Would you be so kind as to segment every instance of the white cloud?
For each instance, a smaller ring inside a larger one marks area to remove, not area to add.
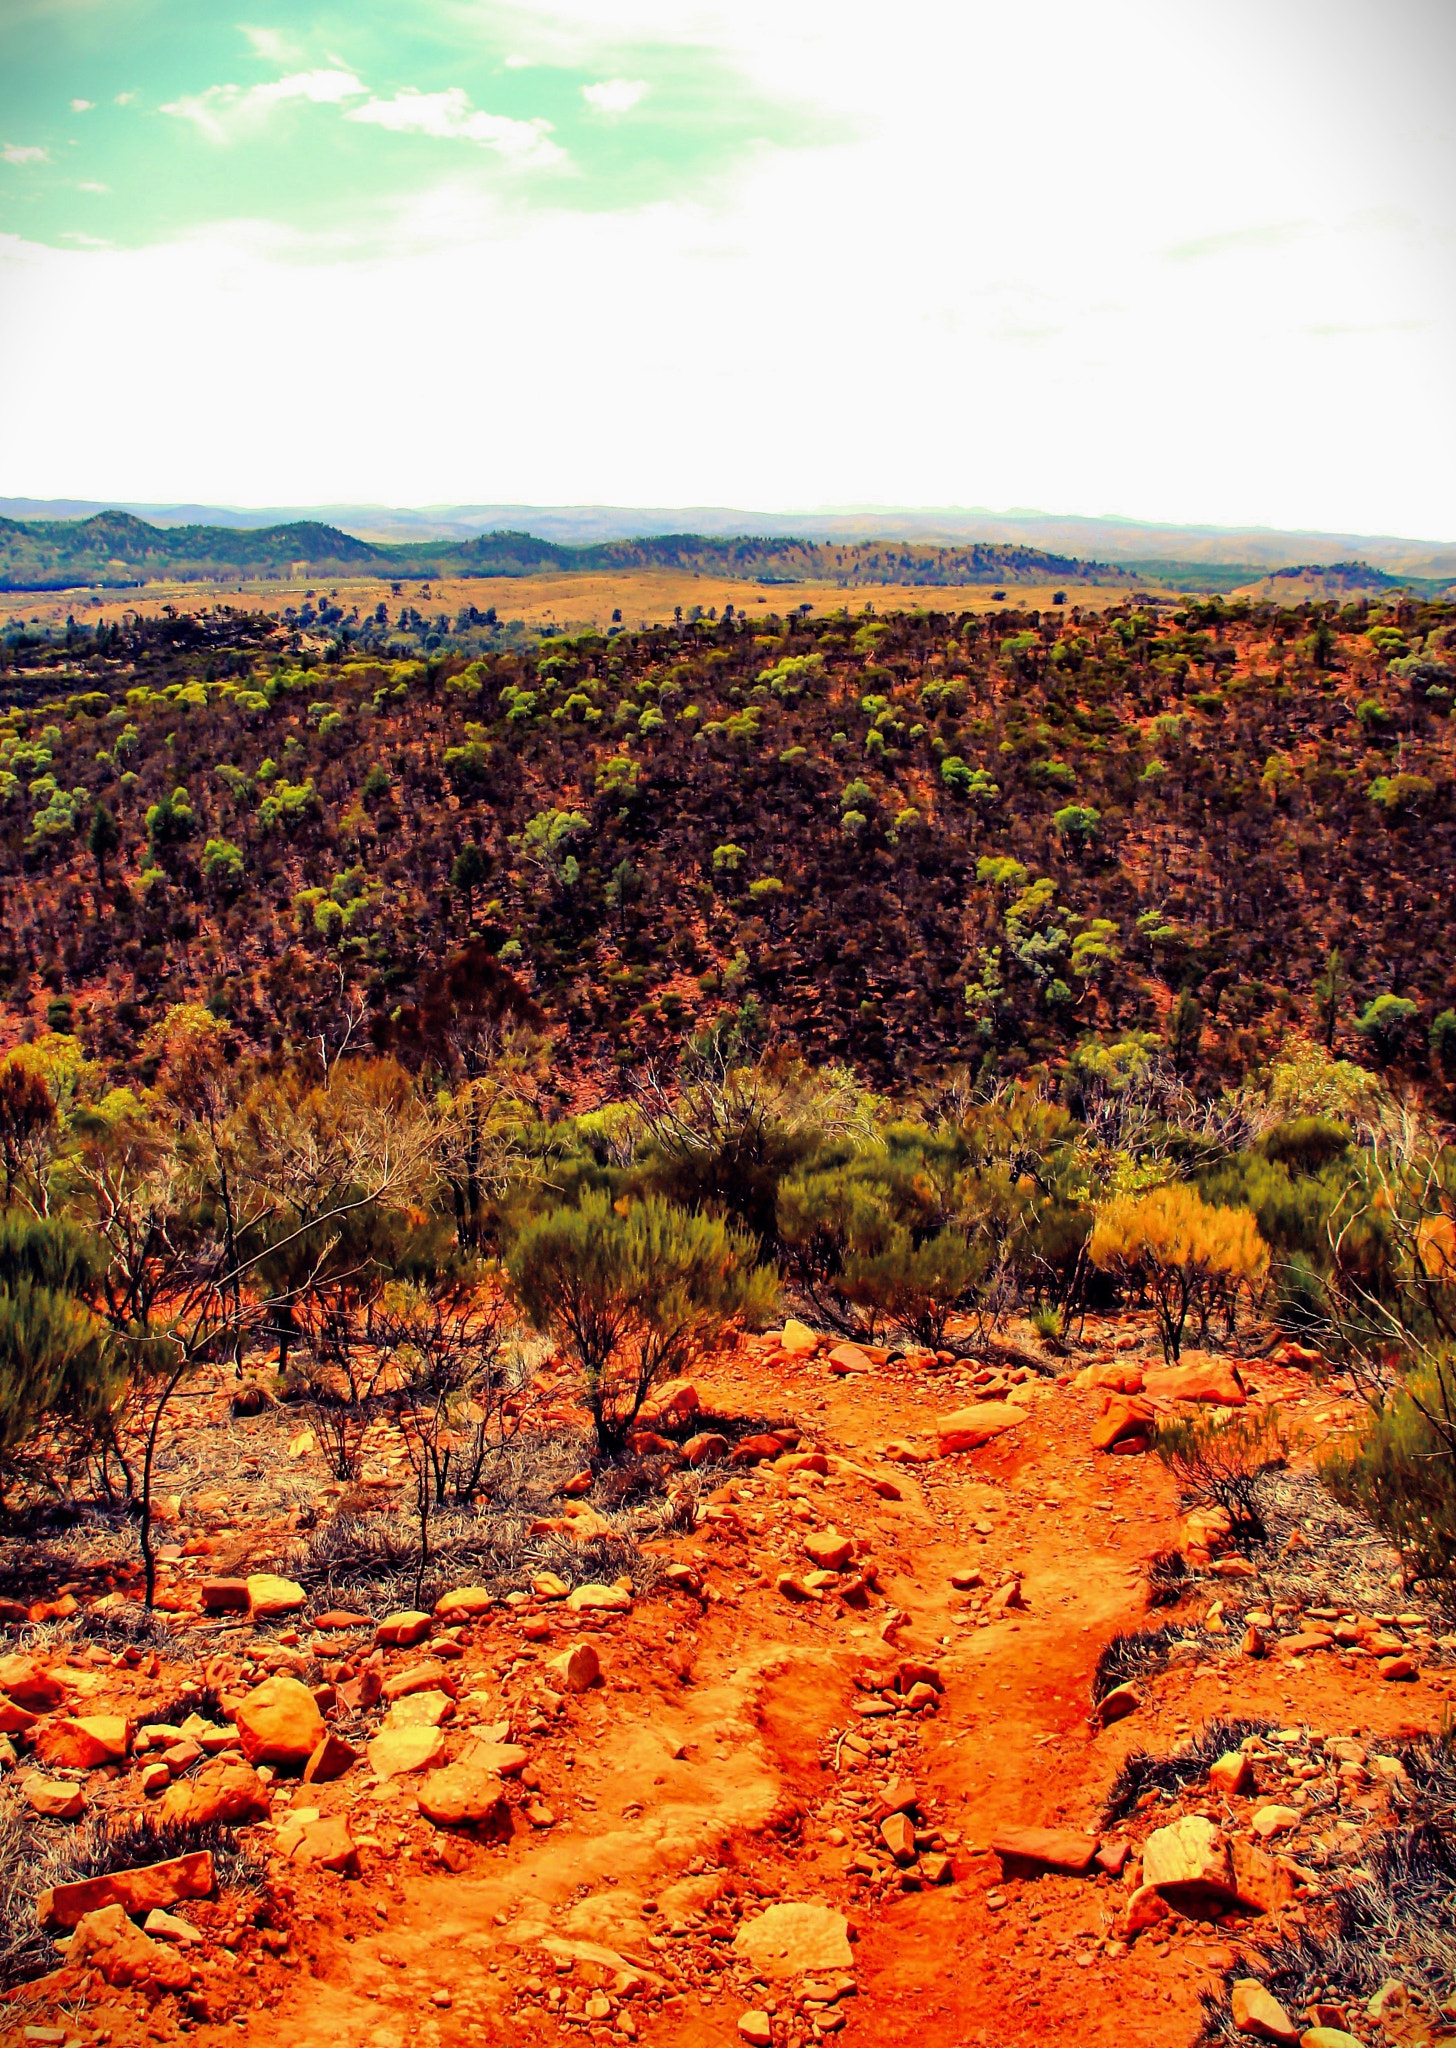
[[[213,86],[198,95],[184,96],[161,107],[163,113],[193,122],[210,140],[225,142],[233,129],[266,116],[279,105],[299,102],[336,106],[363,95],[367,90],[350,71],[332,68],[320,68],[245,88],[230,84]]]
[[[512,54],[506,57],[504,61],[506,70],[516,70],[530,68],[532,60],[524,55]]]
[[[549,137],[550,123],[540,118],[524,121],[473,109],[466,91],[458,86],[429,94],[406,87],[391,100],[370,99],[365,105],[350,109],[347,118],[396,132],[471,142],[490,149],[514,165],[540,167],[564,161],[566,155]]]
[[[93,110],[94,103],[83,98],[73,98],[70,104],[72,112],[81,113]]]
[[[104,195],[109,193],[111,188],[104,183],[89,181],[78,182],[76,189],[80,191],[96,195]]]
[[[127,106],[132,104],[137,95],[129,90],[115,95],[114,104],[118,106]]]
[[[301,54],[300,47],[276,29],[239,24],[240,32],[249,42],[255,56],[268,62],[285,63],[296,60]]]
[[[49,153],[43,147],[8,144],[0,148],[0,157],[7,163],[16,166],[49,161]]]
[[[629,112],[639,104],[650,89],[645,81],[614,78],[582,86],[582,98],[598,113],[615,116]]]

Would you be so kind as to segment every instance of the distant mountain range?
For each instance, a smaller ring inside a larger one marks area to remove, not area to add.
[[[658,536],[798,538],[825,541],[899,540],[936,545],[1009,544],[1082,560],[1123,564],[1134,575],[1155,565],[1165,573],[1193,564],[1247,570],[1251,579],[1276,568],[1364,563],[1399,578],[1444,581],[1456,578],[1456,544],[1391,536],[1195,526],[976,508],[857,507],[825,512],[767,513],[713,506],[646,508],[608,506],[448,505],[409,509],[352,505],[257,508],[0,498],[0,515],[19,521],[68,521],[111,511],[129,512],[162,529],[205,526],[243,531],[317,523],[374,543],[463,542],[503,531],[570,546]]]

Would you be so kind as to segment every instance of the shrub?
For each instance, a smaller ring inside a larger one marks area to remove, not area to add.
[[[1407,1026],[1418,1013],[1419,1005],[1412,1000],[1386,992],[1374,997],[1357,1021],[1357,1030],[1387,1059],[1394,1055]]]
[[[1409,1577],[1445,1581],[1456,1575],[1456,1361],[1448,1355],[1433,1360],[1388,1394],[1372,1412],[1361,1436],[1337,1445],[1323,1459],[1320,1473],[1336,1498],[1366,1515],[1394,1546]]]
[[[1234,1540],[1262,1540],[1266,1533],[1261,1497],[1265,1472],[1286,1459],[1287,1449],[1278,1416],[1269,1410],[1214,1413],[1172,1418],[1159,1426],[1152,1441],[1155,1452],[1174,1475],[1188,1504],[1220,1507],[1230,1515]]]
[[[771,1310],[775,1292],[774,1275],[753,1265],[754,1244],[718,1220],[691,1214],[655,1198],[618,1208],[605,1192],[586,1194],[576,1208],[558,1208],[524,1226],[508,1257],[509,1274],[525,1314],[575,1359],[601,1451],[617,1455],[653,1385],[688,1371],[731,1318],[757,1323]]]
[[[1192,1187],[1179,1184],[1109,1202],[1097,1215],[1089,1244],[1089,1256],[1097,1269],[1120,1275],[1147,1290],[1152,1299],[1165,1358],[1177,1361],[1189,1313],[1196,1313],[1203,1332],[1215,1307],[1222,1304],[1231,1312],[1241,1285],[1253,1292],[1268,1276],[1268,1249],[1249,1210],[1211,1207]]]
[[[957,1230],[943,1230],[915,1245],[907,1229],[896,1225],[883,1249],[873,1254],[852,1254],[845,1260],[843,1290],[850,1300],[877,1311],[926,1349],[938,1350],[944,1346],[947,1321],[985,1277],[990,1261],[989,1244],[984,1238],[973,1245]]]

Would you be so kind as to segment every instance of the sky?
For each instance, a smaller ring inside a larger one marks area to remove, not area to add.
[[[977,506],[1456,539],[1456,12],[1451,0],[838,0],[346,0],[0,0],[0,494],[238,505],[522,503],[727,504],[782,511],[856,506]]]

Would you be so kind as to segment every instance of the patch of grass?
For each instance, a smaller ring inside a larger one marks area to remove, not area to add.
[[[1391,1789],[1397,1823],[1366,1847],[1362,1863],[1322,1906],[1315,1924],[1289,1930],[1258,1959],[1257,1974],[1292,2015],[1316,2000],[1361,2006],[1391,1977],[1400,1980],[1427,2021],[1438,2021],[1438,2009],[1456,1996],[1456,1929],[1450,1905],[1456,1889],[1456,1744],[1449,1724],[1441,1735],[1398,1751],[1410,1782]],[[1204,2039],[1232,2044],[1247,2039],[1234,2031],[1226,1994],[1204,1993]]]
[[[1177,1605],[1195,1582],[1184,1554],[1176,1550],[1163,1550],[1154,1554],[1147,1567],[1148,1603],[1150,1607],[1165,1607]]]
[[[1189,1642],[1202,1648],[1204,1638],[1196,1629],[1172,1624],[1153,1630],[1118,1633],[1110,1640],[1099,1655],[1092,1679],[1092,1698],[1094,1706],[1100,1705],[1107,1695],[1120,1686],[1164,1668],[1176,1646]]]
[[[1134,1811],[1145,1793],[1156,1790],[1177,1792],[1205,1777],[1210,1766],[1224,1753],[1238,1749],[1248,1736],[1265,1734],[1275,1724],[1265,1719],[1218,1718],[1208,1724],[1193,1740],[1173,1752],[1158,1757],[1144,1750],[1131,1753],[1124,1761],[1109,1790],[1103,1809],[1104,1822],[1111,1824],[1126,1818]]]
[[[46,1889],[203,1850],[212,1850],[220,1889],[260,1893],[266,1880],[266,1863],[241,1846],[232,1830],[213,1824],[161,1826],[145,1815],[111,1830],[95,1812],[75,1825],[38,1821],[13,1789],[0,1787],[0,1991],[12,1988],[56,1966],[58,1958],[49,1934],[39,1925],[35,1909],[38,1896]]]

